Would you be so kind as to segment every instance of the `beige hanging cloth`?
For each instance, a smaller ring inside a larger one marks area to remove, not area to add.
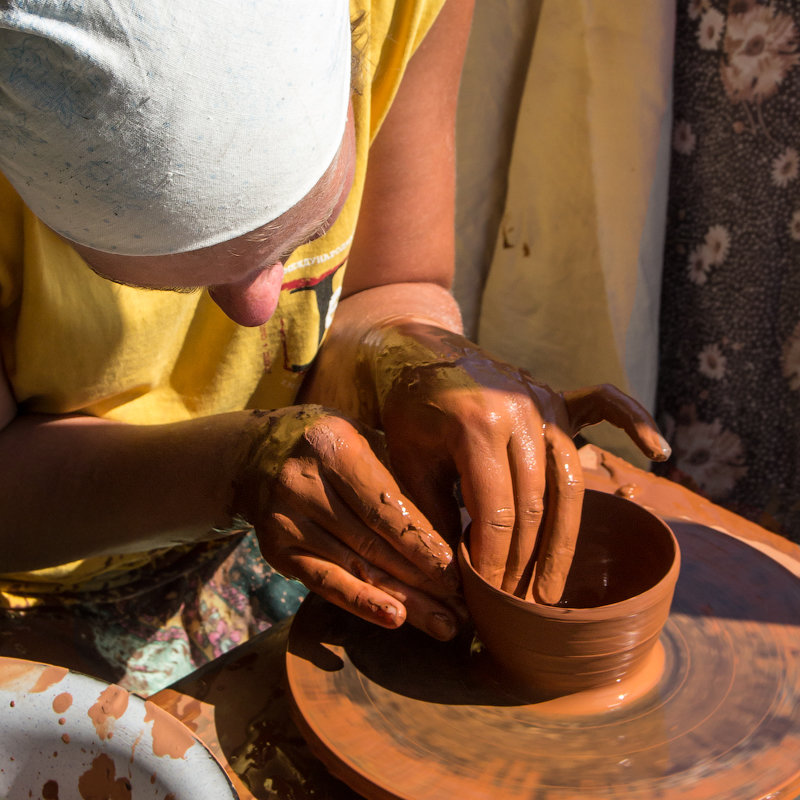
[[[543,0],[514,139],[505,211],[485,289],[479,323],[479,341],[484,347],[531,371],[535,377],[560,390],[609,381],[632,394],[652,410],[656,390],[658,317],[670,146],[670,95],[675,8],[672,0]],[[586,430],[587,438],[641,465],[642,460],[624,436],[606,424]]]

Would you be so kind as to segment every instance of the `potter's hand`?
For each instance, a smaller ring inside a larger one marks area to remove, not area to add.
[[[528,595],[533,574],[532,595],[539,602],[558,602],[574,552],[580,518],[584,485],[579,459],[572,437],[584,426],[606,420],[623,429],[649,458],[663,461],[670,451],[649,414],[634,400],[609,385],[562,394],[534,381],[527,373],[494,358],[463,337],[421,320],[389,319],[367,336],[381,419],[395,477],[439,530],[458,535],[454,501],[449,503],[455,478],[460,477],[464,502],[472,520],[470,553],[474,565],[489,582],[521,597]]]
[[[253,443],[237,482],[234,506],[254,526],[264,558],[279,572],[297,579],[324,598],[366,620],[394,629],[406,620],[439,639],[449,639],[456,633],[457,617],[446,603],[453,600],[458,581],[449,547],[401,491],[375,452],[384,448],[382,436],[318,406],[305,405],[259,414]]]

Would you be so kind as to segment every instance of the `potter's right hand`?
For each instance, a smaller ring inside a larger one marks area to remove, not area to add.
[[[254,526],[264,558],[280,573],[297,579],[322,597],[366,620],[388,628],[396,628],[406,620],[442,641],[454,637],[459,622],[455,596],[458,582],[452,551],[421,513],[404,495],[377,454],[383,451],[381,435],[320,406],[304,405],[268,412],[256,412],[254,443],[244,461],[236,487],[234,509]]]

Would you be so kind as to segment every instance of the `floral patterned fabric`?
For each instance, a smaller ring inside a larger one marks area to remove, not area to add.
[[[678,6],[674,75],[674,129],[662,297],[659,380],[657,417],[673,447],[673,456],[661,471],[732,510],[794,540],[800,541],[800,130],[800,5],[790,0],[731,0],[683,0]]]
[[[231,534],[224,539],[198,545],[167,569],[156,571],[147,566],[130,575],[127,584],[111,590],[45,594],[31,607],[0,610],[0,655],[56,663],[118,684],[144,697],[152,694],[296,612],[307,591],[304,586],[275,572],[261,557],[255,534],[249,530]]]

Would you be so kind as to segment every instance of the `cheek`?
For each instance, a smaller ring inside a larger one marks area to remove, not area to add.
[[[348,120],[345,145],[342,150],[341,162],[342,178],[341,189],[335,206],[326,224],[326,228],[334,223],[343,209],[354,182],[356,163],[356,153],[355,134],[351,111]]]
[[[346,148],[346,157],[345,180],[342,192],[341,201],[343,206],[347,198],[354,182],[357,156],[354,125],[350,124],[348,132],[348,144]]]

